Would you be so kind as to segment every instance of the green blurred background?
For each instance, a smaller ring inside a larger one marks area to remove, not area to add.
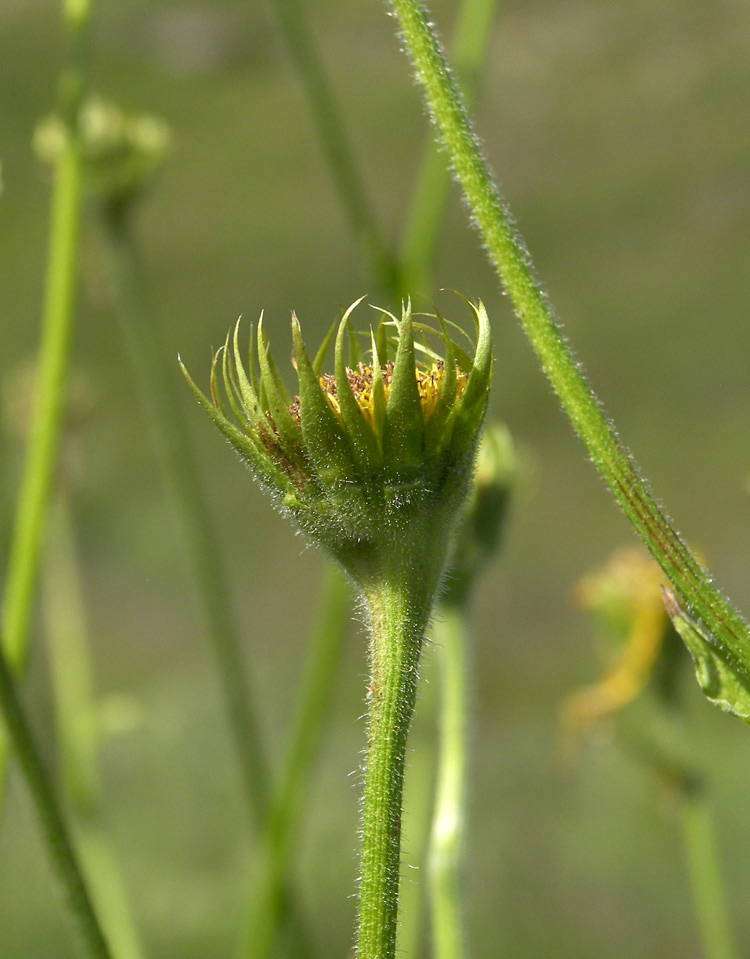
[[[675,521],[742,609],[750,611],[750,325],[750,5],[744,0],[501,0],[477,110],[479,131],[548,291],[597,390]],[[430,296],[449,286],[484,299],[492,319],[497,363],[492,410],[510,425],[524,461],[502,557],[482,584],[476,609],[469,889],[470,930],[476,957],[694,957],[700,953],[675,818],[649,773],[614,749],[588,750],[573,770],[559,762],[557,709],[566,692],[597,674],[592,627],[570,601],[576,579],[634,537],[585,458],[499,290],[454,188],[442,230]],[[205,489],[227,562],[247,666],[262,710],[265,743],[279,758],[296,697],[323,560],[279,519],[194,403],[176,367],[178,350],[200,383],[207,383],[209,353],[241,313],[253,320],[263,307],[278,358],[289,353],[288,315],[294,307],[312,344],[349,302],[368,291],[383,305],[343,216],[294,74],[262,3],[117,1],[95,11],[95,89],[128,110],[155,113],[169,122],[174,140],[164,171],[140,207],[137,225],[150,302],[173,371],[169,385],[185,408]],[[102,267],[99,229],[86,221],[74,365],[97,400],[79,447],[83,480],[74,504],[99,692],[111,731],[103,754],[108,814],[149,956],[164,959],[230,956],[253,872],[254,839],[241,802],[239,777],[183,542],[149,444]],[[52,108],[62,52],[58,5],[47,0],[0,0],[0,152],[5,190],[0,203],[0,373],[4,378],[37,349],[49,204],[49,177],[31,152],[35,124]],[[383,3],[319,0],[309,6],[315,37],[334,83],[374,206],[388,239],[397,240],[429,127]],[[355,621],[339,678],[333,719],[312,786],[296,871],[300,894],[323,956],[345,956],[352,940],[358,806],[366,669],[363,638]],[[73,930],[57,894],[22,781],[15,767],[0,821],[0,956],[15,959],[66,959],[77,955]],[[737,939],[750,940],[750,846],[748,730],[708,706],[685,669],[690,740],[713,785],[720,847]],[[26,697],[50,765],[55,755],[43,631],[37,621]],[[5,564],[23,449],[7,432],[0,447],[0,557]],[[455,8],[448,0],[434,4],[435,19],[449,37]],[[429,749],[430,728],[418,721],[413,747]],[[460,309],[444,297],[444,310],[460,319]],[[427,649],[425,679],[435,670]]]

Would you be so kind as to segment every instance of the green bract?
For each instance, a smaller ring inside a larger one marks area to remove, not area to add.
[[[310,359],[295,315],[291,315],[299,395],[293,398],[287,392],[269,350],[261,315],[254,347],[252,334],[247,368],[240,357],[239,323],[212,361],[211,403],[182,368],[197,399],[273,499],[313,540],[326,546],[363,588],[386,567],[408,568],[442,569],[448,537],[468,489],[480,429],[487,404],[492,368],[489,322],[482,303],[471,304],[478,338],[473,359],[453,342],[441,316],[439,329],[414,322],[410,305],[405,306],[400,320],[385,312],[376,332],[370,331],[367,363],[348,322],[357,301],[343,316],[336,335],[334,373],[321,376],[322,363],[333,329],[314,360]],[[442,358],[425,342],[414,343],[415,331],[442,344]],[[416,362],[416,350],[425,361]]]

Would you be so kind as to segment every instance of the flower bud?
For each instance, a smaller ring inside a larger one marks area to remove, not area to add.
[[[296,316],[291,315],[298,396],[289,395],[270,353],[261,315],[254,350],[252,335],[247,369],[240,356],[239,324],[213,359],[210,402],[183,369],[196,398],[275,502],[315,542],[324,545],[361,586],[390,571],[437,581],[443,569],[449,536],[469,488],[480,428],[485,414],[492,373],[489,321],[482,303],[470,304],[478,336],[473,360],[449,336],[446,322],[438,316],[440,328],[414,322],[410,304],[404,306],[400,320],[385,312],[376,331],[370,330],[370,357],[367,363],[350,328],[350,317],[359,300],[343,314],[336,336],[333,373],[322,375],[322,366],[331,333],[313,361],[308,354]],[[442,344],[442,357],[425,340],[429,335]],[[422,340],[415,345],[415,328]]]

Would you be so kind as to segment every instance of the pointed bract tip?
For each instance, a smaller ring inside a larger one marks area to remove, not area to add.
[[[676,617],[682,615],[682,611],[672,590],[666,586],[662,586],[662,593],[665,606],[670,619],[674,619]]]

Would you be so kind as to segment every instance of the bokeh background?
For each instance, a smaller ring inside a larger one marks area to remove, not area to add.
[[[750,611],[750,6],[743,0],[501,0],[478,102],[477,121],[486,149],[558,312],[605,405],[674,519],[742,609]],[[570,599],[577,578],[634,537],[583,454],[501,294],[454,188],[441,232],[430,294],[449,286],[483,298],[492,318],[497,362],[492,411],[512,429],[523,463],[502,552],[477,596],[468,898],[474,956],[609,958],[639,956],[695,957],[699,950],[676,818],[651,774],[604,741],[567,768],[559,759],[557,713],[562,696],[598,673],[592,626]],[[169,385],[185,408],[203,485],[220,539],[268,750],[279,760],[296,699],[323,562],[278,518],[193,401],[176,367],[178,350],[200,382],[207,382],[209,353],[241,313],[253,320],[263,307],[278,357],[289,352],[288,316],[294,307],[313,343],[345,305],[366,292],[386,307],[348,230],[300,89],[262,3],[118,0],[95,11],[95,89],[129,110],[157,114],[172,128],[172,148],[163,172],[140,206],[137,225],[149,301],[172,371]],[[110,728],[103,754],[108,815],[146,948],[161,959],[230,956],[253,874],[255,841],[241,801],[240,781],[185,548],[149,442],[101,263],[99,230],[91,218],[85,225],[74,367],[96,404],[77,440],[81,482],[73,504],[99,694]],[[0,375],[6,378],[37,349],[49,206],[49,176],[31,152],[35,125],[52,107],[63,50],[57,4],[44,0],[1,0],[0,5],[0,152],[5,190],[0,203]],[[389,241],[399,236],[429,126],[383,3],[320,0],[309,5],[314,35],[334,84],[376,214]],[[353,926],[358,784],[366,671],[363,636],[353,619],[326,741],[315,772],[294,874],[322,955],[347,955]],[[77,955],[74,932],[58,897],[21,777],[15,768],[0,818],[0,956],[16,959],[66,959]],[[705,703],[686,668],[683,677],[690,747],[710,779],[729,901],[739,942],[749,941],[750,771],[747,729]],[[54,766],[55,745],[42,624],[36,621],[26,695],[47,760]],[[0,446],[0,556],[5,562],[23,451],[19,439],[6,431]],[[450,37],[455,4],[434,3],[435,19]],[[431,728],[418,720],[413,748],[429,750]]]

